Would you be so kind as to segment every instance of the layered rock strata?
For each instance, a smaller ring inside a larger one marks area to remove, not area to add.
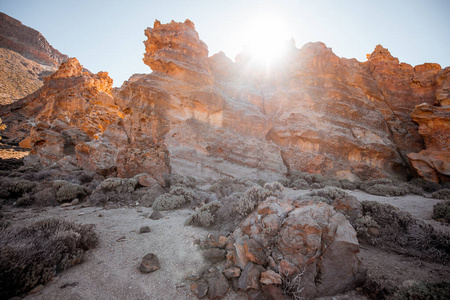
[[[228,176],[270,180],[277,180],[292,171],[304,171],[353,180],[363,180],[391,176],[407,177],[410,169],[407,154],[424,150],[425,143],[410,115],[417,104],[424,103],[433,104],[437,98],[445,100],[448,68],[443,70],[437,64],[428,64],[412,67],[391,56],[387,49],[377,46],[367,62],[339,58],[322,43],[310,43],[297,50],[293,41],[285,43],[285,56],[272,65],[262,64],[245,51],[237,57],[235,63],[221,53],[209,57],[206,45],[200,40],[193,23],[187,19],[184,23],[172,22],[166,25],[156,21],[153,28],[146,29],[144,62],[154,70],[150,75],[136,74],[119,88],[110,92],[102,91],[109,98],[98,103],[114,103],[107,119],[90,114],[91,122],[103,124],[99,130],[87,133],[86,126],[70,121],[71,126],[77,126],[84,134],[72,140],[76,142],[70,153],[76,154],[78,165],[105,175],[128,177],[144,172],[150,174],[162,184],[165,173],[175,172],[201,179],[208,179]],[[73,84],[78,75],[61,78],[51,77],[35,99],[44,104],[54,97],[44,91],[52,88],[64,98],[72,99],[72,95],[61,86]],[[41,113],[42,105],[32,105],[34,112],[23,105],[10,110],[27,119]],[[34,143],[35,152],[43,153],[44,146]],[[52,160],[48,155],[40,155],[45,162]],[[37,141],[36,133],[32,130],[32,139]],[[5,124],[10,119],[2,113]],[[418,172],[426,178],[427,172]],[[22,136],[14,134],[16,141]],[[94,93],[90,97],[100,97]]]

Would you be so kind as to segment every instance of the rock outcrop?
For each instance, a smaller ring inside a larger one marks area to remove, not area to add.
[[[0,47],[12,50],[20,54],[24,57],[39,63],[56,68],[63,62],[67,60],[68,56],[60,53],[58,50],[54,49],[42,35],[42,34],[35,30],[22,24],[21,22],[5,14],[0,12]]]
[[[245,219],[233,234],[234,248],[228,252],[228,265],[234,265],[242,270],[239,279],[239,288],[243,290],[255,289],[259,290],[261,286],[260,282],[264,285],[277,284],[281,277],[292,278],[298,275],[301,280],[297,283],[303,290],[301,296],[307,298],[335,294],[353,289],[364,282],[366,274],[361,262],[357,255],[359,247],[355,231],[345,217],[326,204],[303,202],[292,203],[288,200],[271,197],[258,205],[257,210]]]
[[[433,104],[438,99],[444,104],[436,110],[442,110],[448,101],[448,68],[443,70],[437,64],[428,64],[412,67],[391,56],[387,49],[377,46],[367,62],[339,58],[322,43],[310,43],[297,50],[293,41],[286,43],[284,57],[269,67],[259,64],[245,51],[237,57],[235,63],[221,53],[209,57],[206,45],[200,40],[193,23],[187,19],[184,23],[172,22],[166,25],[156,21],[153,28],[146,29],[144,62],[153,69],[152,74],[135,74],[118,89],[101,89],[106,79],[105,74],[90,75],[73,66],[61,68],[36,95],[0,114],[7,125],[14,122],[13,113],[24,125],[29,118],[53,125],[47,128],[41,123],[34,124],[30,141],[34,151],[46,164],[68,155],[80,166],[105,175],[131,177],[140,173],[147,173],[164,186],[164,174],[175,172],[205,180],[228,176],[276,181],[291,171],[303,171],[341,178],[366,180],[388,176],[405,177],[409,175],[410,163],[417,164],[408,154],[423,150],[429,139],[424,135],[425,141],[419,133],[418,126],[410,117],[416,105],[423,103]],[[60,112],[73,98],[84,99],[86,104],[67,111],[86,113],[66,121]],[[9,135],[13,142],[21,140],[31,125],[18,127],[13,124]],[[426,151],[441,151],[442,143],[432,147]],[[23,133],[13,134],[14,128],[21,128]],[[55,101],[55,97],[71,100],[67,102]],[[428,179],[430,172],[418,172]],[[67,139],[66,125],[72,129]],[[57,128],[56,121],[67,124]],[[89,96],[83,91],[95,89]],[[72,91],[66,87],[78,87]]]
[[[408,157],[412,165],[419,175],[422,177],[435,182],[446,182],[450,181],[450,70],[448,67],[445,73],[440,77],[438,82],[440,86],[436,93],[436,105],[432,105],[425,103],[416,106],[411,116],[413,120],[419,124],[419,132],[422,136],[425,143],[426,149],[416,153],[410,153]]]
[[[1,108],[3,120],[7,127],[3,134],[9,143],[19,143],[25,147],[32,149],[31,154],[36,155],[42,164],[48,164],[59,161],[65,157],[73,160],[75,153],[75,146],[94,139],[118,118],[119,109],[111,95],[112,80],[105,71],[94,75],[83,72],[83,68],[75,58],[72,58],[62,64],[58,71],[47,77],[44,86],[35,93],[14,103]]]

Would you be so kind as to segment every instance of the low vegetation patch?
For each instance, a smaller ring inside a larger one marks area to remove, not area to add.
[[[438,262],[448,262],[450,259],[450,235],[435,229],[431,226],[420,220],[416,219],[410,214],[392,206],[371,201],[363,201],[363,216],[353,221],[352,225],[357,230],[359,240],[385,249],[416,257],[420,259]]]
[[[441,281],[443,282],[421,282],[405,284],[396,291],[392,298],[392,299],[405,300],[431,300],[447,300],[450,294],[450,282]]]
[[[431,196],[436,199],[449,200],[450,200],[450,189],[442,189],[432,193]]]
[[[434,205],[433,208],[433,213],[432,218],[438,221],[444,222],[446,223],[450,223],[450,201],[444,201],[446,202],[441,202]]]
[[[93,227],[93,225],[80,225],[62,220],[56,219],[50,219],[48,220],[40,221],[30,226],[23,228],[4,225],[0,227],[0,299],[6,299],[27,292],[37,285],[47,283],[58,273],[76,264],[82,262],[85,251],[89,250],[97,245],[98,239]]]

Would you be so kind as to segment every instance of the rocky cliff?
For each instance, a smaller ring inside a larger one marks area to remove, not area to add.
[[[3,13],[0,13],[0,105],[9,104],[30,94],[42,87],[44,78],[57,70],[61,62],[66,61],[68,57],[55,50],[39,32],[22,24],[21,22]]]
[[[60,53],[58,50],[54,49],[42,35],[42,34],[35,30],[22,24],[21,22],[3,13],[0,13],[0,47],[12,50],[29,59],[45,65],[56,67],[61,63],[67,60],[68,56]]]
[[[111,91],[94,88],[107,77],[101,74],[93,75],[81,73],[75,63],[67,64],[63,77],[51,76],[38,94],[18,105],[3,108],[0,117],[10,126],[8,136],[14,131],[13,116],[19,114],[25,118],[39,115],[39,125],[33,121],[31,132],[31,146],[42,161],[47,163],[69,157],[80,166],[107,175],[127,177],[146,172],[163,184],[163,174],[174,172],[205,179],[232,176],[276,180],[293,171],[304,171],[353,180],[378,178],[388,176],[407,177],[412,170],[407,155],[424,149],[429,140],[418,128],[418,118],[410,116],[418,104],[434,105],[438,99],[447,99],[449,68],[442,70],[438,64],[426,64],[414,67],[400,62],[381,46],[377,46],[366,62],[338,57],[322,43],[309,43],[298,50],[292,42],[287,43],[285,56],[269,68],[256,63],[248,53],[239,54],[235,63],[221,53],[208,57],[207,46],[200,40],[193,23],[187,20],[183,23],[172,22],[166,25],[156,21],[153,28],[145,30],[146,35],[144,61],[154,71],[148,75],[134,75],[121,87]],[[67,106],[65,114],[55,113],[61,105]],[[437,180],[448,181],[448,174],[443,172]],[[48,132],[45,138],[37,138],[36,132]],[[67,125],[77,134],[64,134]],[[103,113],[86,113],[99,108]],[[449,132],[444,130],[437,133],[446,136]],[[44,153],[58,153],[54,158]],[[70,151],[63,150],[68,143]],[[420,176],[428,177],[423,171]]]

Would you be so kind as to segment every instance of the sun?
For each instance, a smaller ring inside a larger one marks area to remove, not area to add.
[[[267,13],[266,13],[253,16],[243,29],[244,39],[244,46],[247,51],[249,51],[253,58],[259,62],[270,63],[282,57],[286,50],[286,45],[289,38],[289,28],[286,22],[279,16],[274,15]]]

